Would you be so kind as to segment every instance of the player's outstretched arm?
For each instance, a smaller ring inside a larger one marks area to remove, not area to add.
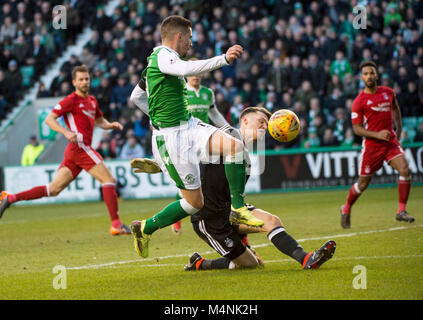
[[[243,51],[242,47],[238,45],[234,45],[228,49],[226,54],[203,60],[192,60],[186,61],[182,60],[173,53],[166,50],[161,50],[158,55],[158,66],[161,72],[167,74],[175,76],[181,76],[185,77],[190,76],[201,75],[204,73],[218,69],[231,63],[240,57]]]
[[[368,130],[364,128],[365,127],[361,124],[353,124],[353,130],[356,135],[368,138],[371,138],[385,141],[389,141],[391,133],[387,130],[382,130],[377,132]]]
[[[105,130],[122,130],[123,128],[123,126],[118,122],[110,122],[103,117],[100,117],[95,120],[97,126]]]
[[[62,126],[57,122],[58,115],[57,115],[53,112],[51,112],[47,117],[44,122],[53,130],[64,135],[69,141],[73,143],[77,143],[77,134],[73,132],[68,130]]]
[[[223,116],[219,111],[215,105],[212,105],[209,110],[208,113],[210,120],[212,120],[216,127],[220,128],[226,126],[230,126],[229,124]]]

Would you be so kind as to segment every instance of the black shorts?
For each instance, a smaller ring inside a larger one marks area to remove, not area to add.
[[[235,259],[245,252],[246,248],[241,239],[238,225],[231,225],[228,219],[229,217],[225,215],[220,215],[216,214],[214,217],[206,219],[201,219],[197,221],[192,221],[193,227],[198,236],[221,255],[230,259],[231,260]],[[251,211],[255,209],[253,205],[246,204],[247,208]]]

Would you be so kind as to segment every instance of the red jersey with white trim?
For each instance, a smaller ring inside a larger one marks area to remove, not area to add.
[[[391,141],[397,137],[393,129],[393,104],[395,97],[395,93],[391,88],[383,86],[378,86],[376,92],[372,94],[366,93],[363,91],[354,99],[352,106],[352,112],[351,114],[352,124],[363,124],[364,128],[368,130],[377,132],[383,130],[387,130],[391,132],[390,141]],[[386,144],[389,142],[376,139],[363,137],[363,139],[366,143],[377,144]]]
[[[98,103],[95,97],[89,94],[86,98],[80,96],[73,92],[60,101],[53,109],[52,112],[59,116],[63,116],[65,122],[70,131],[77,133],[78,146],[82,148],[82,145],[91,146],[94,128],[95,126],[95,120],[103,116],[102,112],[99,108]]]

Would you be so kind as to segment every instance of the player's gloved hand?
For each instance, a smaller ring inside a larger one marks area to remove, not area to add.
[[[137,173],[143,173],[143,172],[152,174],[156,173],[161,172],[161,169],[155,161],[150,159],[144,158],[136,158],[130,161],[131,168],[135,169],[134,172]]]

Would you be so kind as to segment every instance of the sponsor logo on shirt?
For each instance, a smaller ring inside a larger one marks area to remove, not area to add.
[[[61,110],[62,108],[60,104],[58,104],[53,108],[56,110]]]
[[[95,119],[95,111],[91,110],[82,110],[82,114],[83,113],[89,117],[93,119]]]
[[[367,105],[369,105],[373,103],[371,100],[368,100],[367,103]]]
[[[355,112],[352,112],[351,115],[351,119],[356,119],[358,116],[359,115]]]
[[[80,108],[83,108],[84,106],[83,102],[82,104],[81,102],[79,105]]]
[[[376,107],[371,107],[372,110],[379,112],[386,112],[390,111],[390,103],[388,102],[383,102],[385,103],[381,103]]]

